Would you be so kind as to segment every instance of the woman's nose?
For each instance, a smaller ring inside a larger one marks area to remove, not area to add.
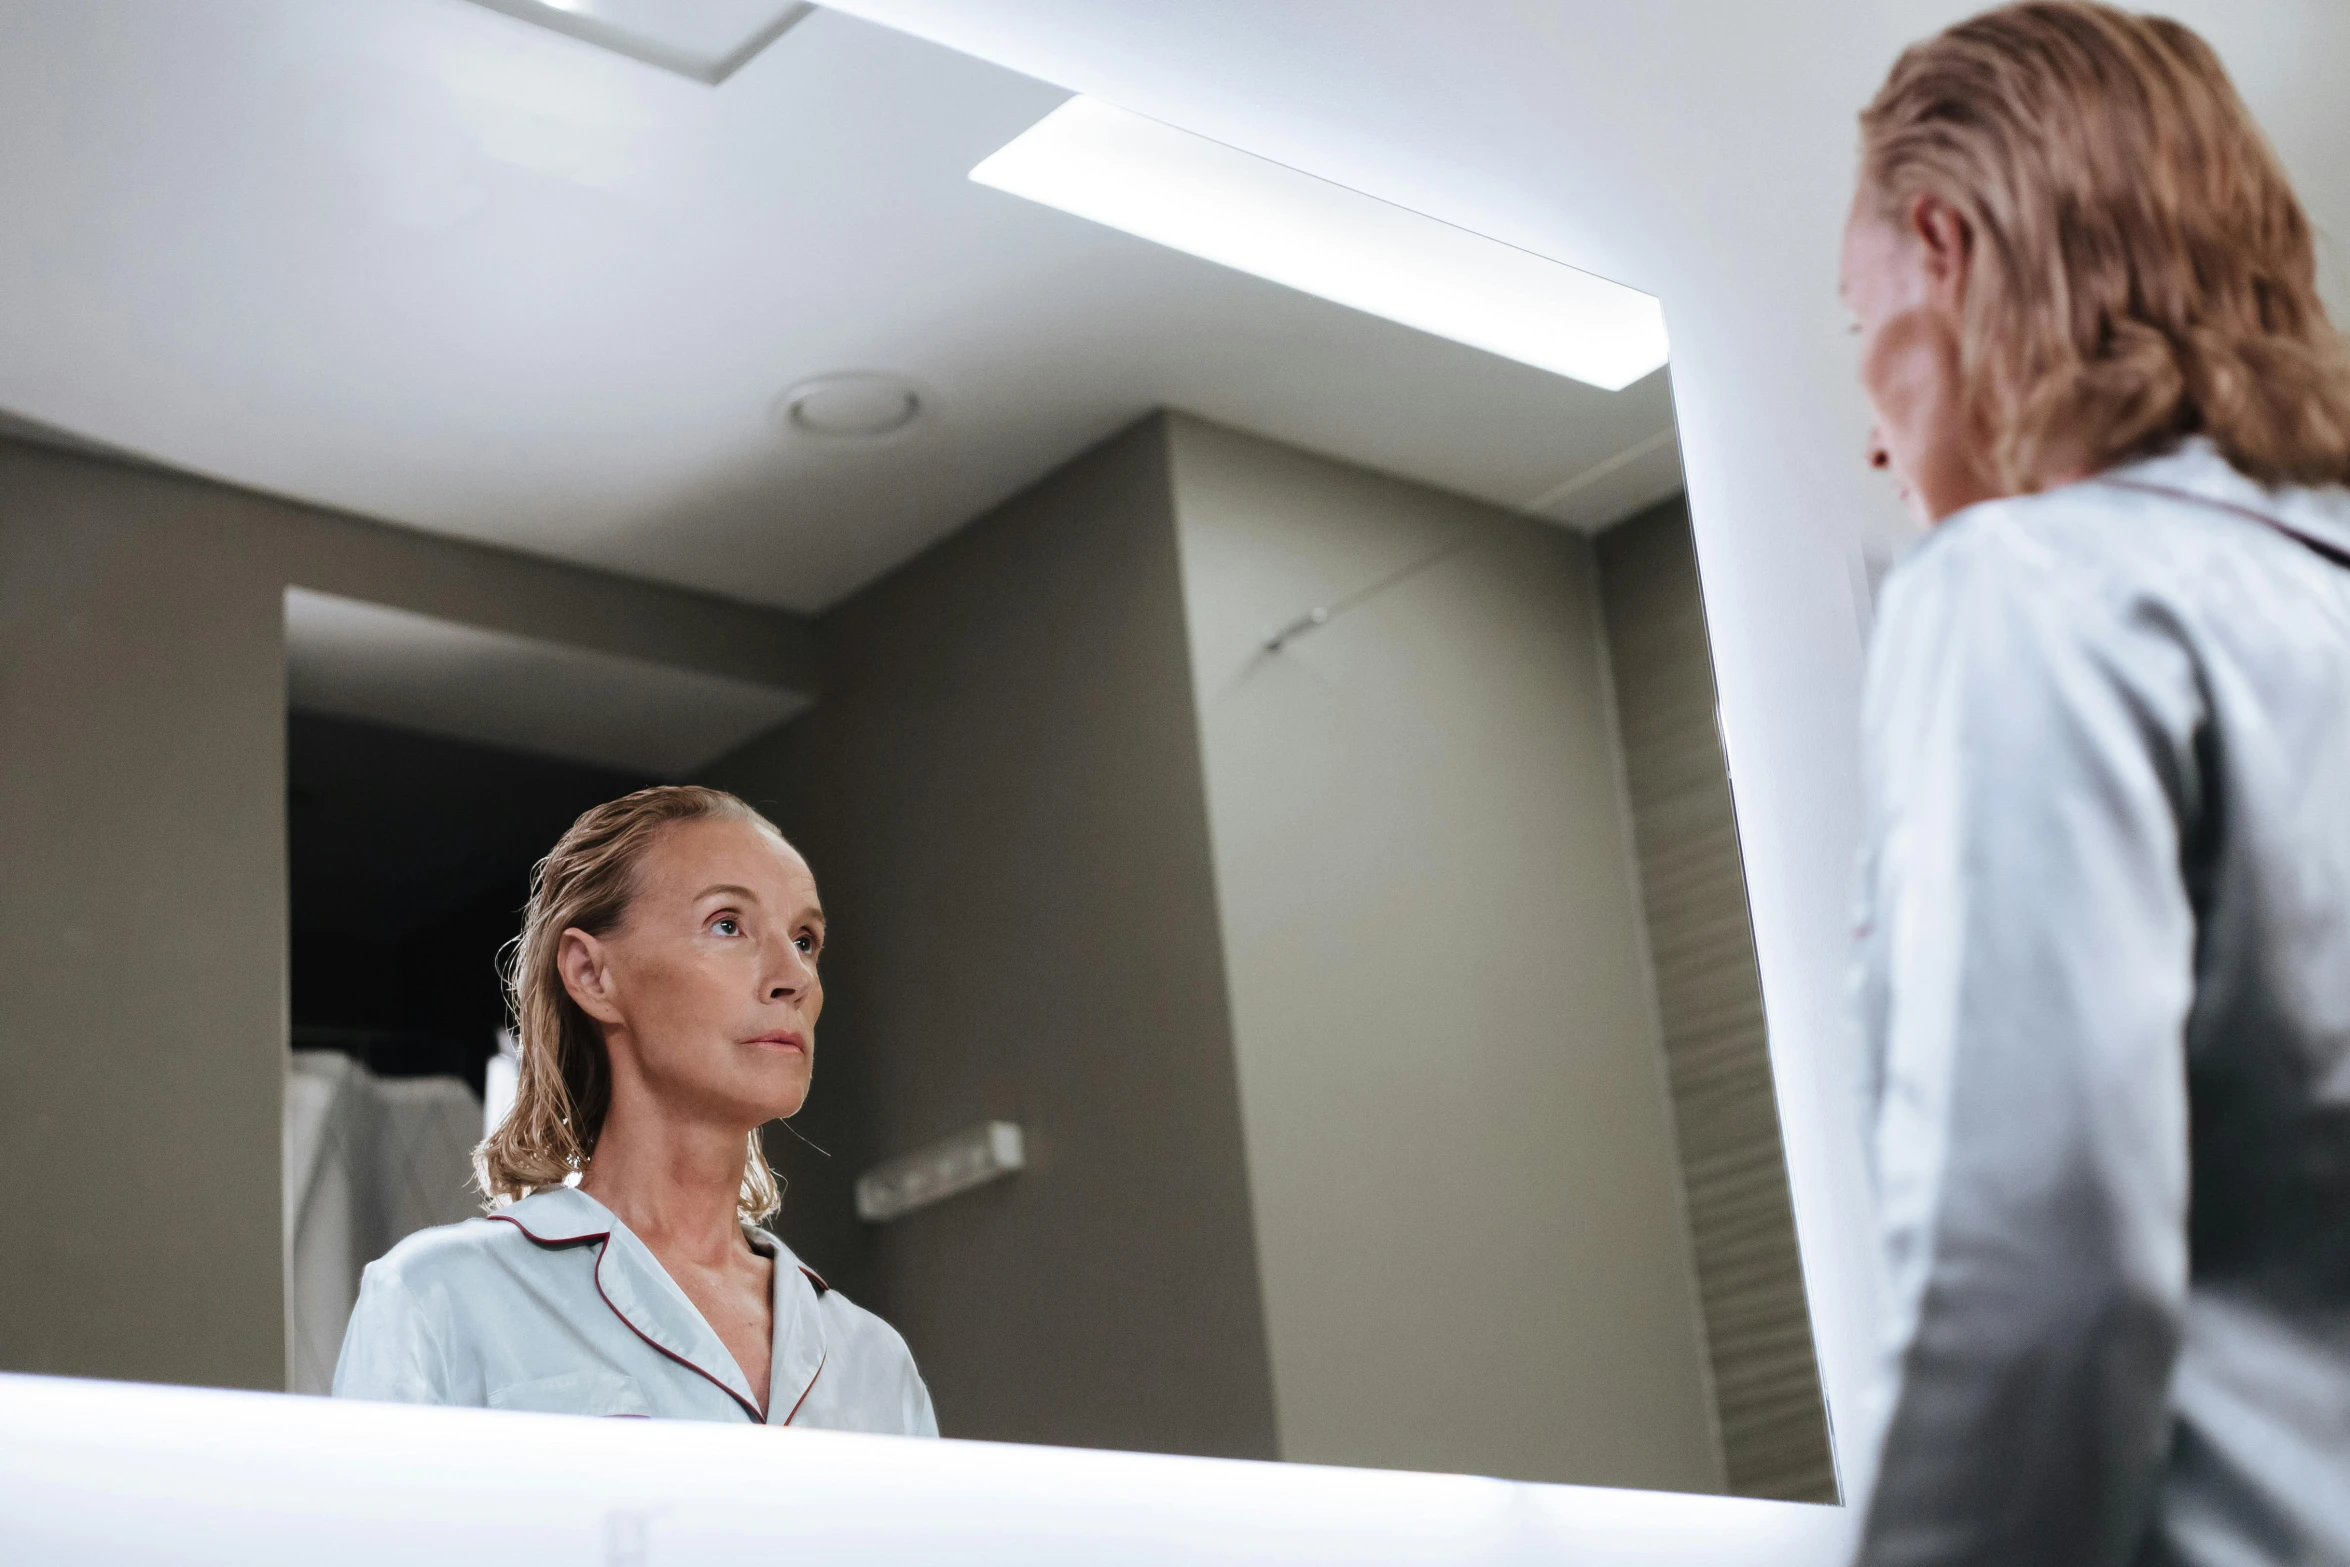
[[[785,999],[805,993],[813,977],[813,966],[795,941],[786,941],[780,950],[780,955],[771,958],[767,968],[765,994],[769,1000]]]

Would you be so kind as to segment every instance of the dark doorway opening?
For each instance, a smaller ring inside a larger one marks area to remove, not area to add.
[[[501,949],[517,932],[531,869],[582,810],[657,781],[649,777],[324,715],[290,713],[287,743],[292,1045],[297,1049],[335,1049],[356,1057],[380,1077],[457,1075],[480,1096],[486,1067],[507,1016],[498,970]]]

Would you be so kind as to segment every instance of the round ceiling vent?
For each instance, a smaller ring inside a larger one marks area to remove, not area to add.
[[[809,434],[831,437],[868,438],[890,434],[909,425],[923,410],[923,398],[915,386],[901,376],[879,372],[844,372],[810,379],[787,390],[779,401],[779,413],[790,427]]]

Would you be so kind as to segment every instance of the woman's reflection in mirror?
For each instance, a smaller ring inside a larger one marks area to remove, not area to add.
[[[772,824],[735,796],[682,785],[644,790],[584,813],[538,867],[508,973],[520,1055],[515,1106],[475,1155],[490,1216],[413,1235],[367,1269],[335,1378],[337,1396],[581,1413],[713,1419],[936,1435],[929,1395],[899,1334],[828,1286],[761,1225],[781,1202],[758,1129],[801,1110],[812,1081],[826,922],[810,867]]]
[[[1907,51],[1862,117],[1861,175],[1842,255],[1874,430],[1869,450],[1931,533],[1888,581],[1869,661],[1858,984],[1877,1097],[1874,1155],[1888,1282],[1882,1447],[1861,1550],[1868,1563],[2092,1564],[2350,1562],[2350,492],[2350,360],[2317,295],[2311,224],[2210,46],[2180,24],[2087,4],[2043,3],[1993,10]]]

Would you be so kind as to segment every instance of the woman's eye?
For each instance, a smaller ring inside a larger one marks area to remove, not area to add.
[[[807,933],[803,933],[795,938],[795,944],[801,952],[812,958],[816,955],[819,945],[815,937]]]
[[[741,929],[739,921],[732,917],[722,917],[712,922],[711,928],[714,933],[726,936],[739,935]]]

